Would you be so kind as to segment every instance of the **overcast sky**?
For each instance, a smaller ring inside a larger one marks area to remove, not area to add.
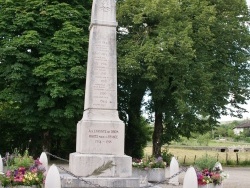
[[[243,114],[243,119],[248,119],[246,118],[250,119],[250,102],[249,100],[247,105],[243,105],[242,108],[243,106],[246,110],[247,108],[248,113]],[[238,120],[240,119],[228,116],[223,116],[220,121],[229,121],[234,120]],[[249,8],[250,8],[250,0],[246,0],[248,4]]]

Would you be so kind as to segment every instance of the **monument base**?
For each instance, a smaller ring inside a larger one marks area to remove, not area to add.
[[[87,154],[83,154],[75,152],[70,154],[69,171],[75,175],[81,177],[80,180],[71,176],[67,174],[61,174],[62,183],[62,187],[96,187],[97,185],[103,187],[111,187],[116,188],[114,187],[133,188],[140,187],[139,178],[130,177],[132,176],[132,161],[131,157],[124,155],[120,156],[114,155],[109,155]]]
[[[61,178],[62,188],[75,188],[79,187],[83,188],[100,187],[119,188],[139,188],[140,186],[139,179],[137,178],[126,178],[110,177],[112,178],[104,177],[97,177],[81,178],[81,180],[75,178],[67,174],[61,174]]]
[[[121,156],[113,155],[107,155],[87,154],[83,154],[75,152],[70,154],[69,167],[70,172],[71,172],[77,176],[88,177],[98,176],[99,177],[131,177],[132,175],[132,161],[131,157],[125,155]]]

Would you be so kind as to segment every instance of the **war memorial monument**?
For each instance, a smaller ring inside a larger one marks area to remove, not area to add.
[[[139,187],[139,180],[132,177],[132,157],[124,155],[124,148],[125,126],[118,116],[117,105],[117,61],[116,38],[116,29],[117,25],[116,18],[116,0],[93,0],[91,18],[88,55],[87,70],[84,110],[82,119],[77,123],[77,131],[76,152],[70,154],[69,171],[78,176],[84,177],[84,180],[105,187]],[[78,187],[91,187],[81,181]]]

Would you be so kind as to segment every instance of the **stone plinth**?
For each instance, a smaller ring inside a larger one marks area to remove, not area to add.
[[[70,162],[69,171],[78,176],[88,177],[91,176],[95,176],[94,171],[101,168],[104,170],[101,174],[98,174],[98,177],[130,177],[132,174],[132,170],[131,157],[125,155],[121,156],[115,155],[97,155],[89,154],[71,153],[70,156]]]
[[[106,120],[102,120],[94,119],[96,120],[91,119],[87,119],[87,117],[85,121],[85,115],[82,120],[78,123],[77,128],[77,141],[76,152],[84,154],[97,154],[120,155],[124,155],[124,123],[121,121],[110,120],[110,121]],[[90,111],[85,111],[84,114],[89,112]]]
[[[81,178],[81,180],[72,177],[67,174],[61,174],[61,176],[62,188],[74,188],[79,187],[84,188],[97,187],[99,186],[104,187],[123,188],[139,188],[140,186],[137,178],[122,178],[118,177],[116,178],[98,177]]]

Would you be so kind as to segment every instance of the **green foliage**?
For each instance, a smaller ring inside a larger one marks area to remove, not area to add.
[[[9,153],[5,156],[4,161],[6,162],[7,170],[4,174],[0,174],[0,184],[4,187],[13,187],[21,185],[26,186],[30,186],[37,185],[37,187],[41,187],[44,181],[44,173],[45,169],[44,168],[38,159],[34,160],[32,156],[29,156],[28,150],[25,150],[23,154],[22,154],[16,149],[15,148],[14,153],[10,154]]]
[[[230,160],[226,160],[226,165],[230,166],[235,165],[236,165],[237,162],[229,159]]]
[[[212,170],[214,166],[217,161],[215,157],[211,156],[210,156],[207,154],[203,156],[195,161],[195,165],[199,170],[208,169],[210,171]]]
[[[25,150],[23,154],[22,154],[17,151],[15,151],[15,155],[13,160],[13,164],[10,164],[10,169],[14,169],[13,170],[18,168],[19,167],[29,168],[33,163],[34,161],[33,157],[29,155],[29,154],[28,150]]]
[[[162,152],[162,157],[164,162],[166,162],[166,166],[169,166],[172,159],[172,157],[173,157],[175,156],[171,153],[170,153],[168,149],[164,149]]]
[[[207,134],[199,135],[197,138],[197,143],[200,143],[198,144],[208,146],[209,144],[209,140],[210,142],[211,137],[210,133],[205,133]]]
[[[75,133],[75,126],[77,122],[81,117],[83,109],[84,82],[85,76],[85,64],[87,57],[88,31],[91,2],[78,0],[70,1],[52,1],[23,0],[19,1],[1,1],[0,26],[0,103],[5,105],[0,110],[0,118],[1,122],[5,122],[6,126],[13,127],[29,139],[34,140],[33,144],[34,149],[42,150],[42,146],[44,150],[67,150],[68,146],[61,148],[60,143],[64,142],[70,145],[70,150],[74,150],[75,140],[71,138]],[[0,129],[2,133],[4,127],[1,125]],[[50,145],[51,141],[57,144]]]
[[[165,0],[152,1],[148,0],[117,1],[118,7],[117,19],[120,27],[118,31],[118,76],[119,108],[121,119],[126,123],[126,153],[135,157],[143,156],[143,149],[149,139],[150,132],[144,120],[140,120],[142,116],[141,106],[144,105],[149,112],[156,114],[154,126],[155,131],[153,145],[158,148],[154,152],[159,152],[162,145],[178,138],[182,135],[190,137],[192,132],[204,133],[213,128],[221,114],[229,114],[233,116],[240,116],[244,110],[238,104],[244,104],[249,97],[249,44],[250,40],[249,27],[246,23],[249,19],[249,11],[244,1],[232,0],[228,6],[224,1],[206,0],[185,1]],[[90,15],[91,1],[74,0],[54,1],[25,0],[15,1],[0,1],[1,10],[0,18],[0,133],[14,131],[0,138],[0,140],[12,145],[11,140],[21,137],[21,141],[32,139],[34,149],[42,148],[67,153],[74,147],[75,124],[82,117],[85,70],[85,64],[87,57],[88,30]],[[146,102],[142,99],[146,92],[149,93],[150,99]],[[228,131],[222,133],[228,134]],[[227,105],[231,104],[232,108]]]
[[[132,166],[137,168],[141,168],[145,170],[148,170],[150,168],[165,168],[166,166],[166,161],[165,163],[162,157],[160,157],[156,158],[152,156],[147,156],[142,159],[133,159],[133,161]]]
[[[246,167],[246,166],[250,166],[250,160],[243,160],[245,161],[240,161],[240,164],[239,165]]]
[[[155,135],[153,139],[154,154],[159,154],[162,145],[176,139],[181,135],[190,137],[192,132],[205,133],[216,125],[221,114],[228,114],[239,117],[244,110],[237,104],[243,104],[249,97],[250,70],[249,65],[249,46],[250,40],[249,29],[246,23],[249,19],[249,12],[244,1],[233,0],[229,6],[222,1],[206,0],[189,1],[181,2],[173,0],[161,0],[157,1],[141,0],[118,1],[118,22],[123,29],[119,30],[119,57],[118,67],[121,74],[120,79],[122,80],[120,88],[130,95],[134,95],[130,89],[139,85],[142,92],[150,91],[150,98],[146,107],[150,113],[155,113],[154,126]],[[142,94],[138,95],[137,101],[142,101]],[[141,108],[136,108],[139,112]],[[229,104],[236,109],[231,108]]]
[[[152,133],[151,128],[148,123],[145,119],[141,117],[140,121],[138,121],[135,123],[131,122],[133,126],[132,129],[128,127],[126,127],[126,139],[125,150],[126,154],[133,157],[134,158],[142,158],[144,155],[144,148],[146,147],[148,140],[149,142],[151,138],[150,137]]]

